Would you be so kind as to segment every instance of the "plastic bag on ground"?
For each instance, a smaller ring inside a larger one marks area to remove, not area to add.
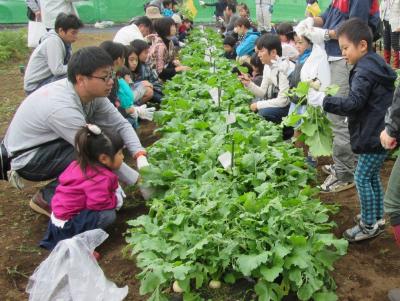
[[[57,300],[68,301],[72,300],[77,301],[119,301],[124,299],[128,293],[128,287],[119,288],[112,282],[108,280],[92,254],[95,248],[101,244],[108,236],[106,232],[100,229],[94,229],[77,235],[70,239],[60,241],[45,261],[43,261],[30,278],[27,287],[26,292],[30,294],[29,301],[52,301]]]

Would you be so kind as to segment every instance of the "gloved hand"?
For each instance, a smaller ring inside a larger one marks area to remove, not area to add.
[[[307,29],[304,34],[304,36],[310,40],[313,44],[320,44],[318,45],[324,44],[325,40],[325,36],[327,29],[324,29],[316,27],[312,27],[311,29]]]
[[[149,164],[146,157],[147,156],[141,155],[137,158],[137,167],[139,170],[144,167],[147,166],[149,166]]]
[[[115,194],[117,198],[117,202],[116,209],[117,211],[122,207],[123,203],[123,199],[126,198],[126,195],[123,190],[121,186],[119,184],[118,187],[115,193]]]
[[[309,84],[311,88],[317,91],[319,91],[321,87],[321,81],[317,78],[314,79],[309,81]]]
[[[153,120],[153,117],[155,109],[154,107],[149,107],[148,109],[146,104],[145,104],[138,107],[134,107],[134,112],[130,115],[134,118],[138,118],[138,117],[142,119],[151,120],[149,121]]]
[[[225,21],[224,20],[222,17],[218,17],[217,21],[219,22],[217,23],[224,24]]]
[[[313,88],[309,89],[307,100],[307,103],[312,106],[317,107],[319,106],[322,107],[323,101],[323,100],[325,97],[326,96],[324,92],[315,91]]]
[[[314,25],[314,19],[313,17],[309,17],[299,22],[298,25],[299,26],[302,28],[304,27],[305,28],[312,28]]]
[[[205,4],[205,2],[201,0],[199,0],[199,4],[202,6],[206,5]]]

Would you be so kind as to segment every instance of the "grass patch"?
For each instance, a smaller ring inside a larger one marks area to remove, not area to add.
[[[27,46],[27,33],[26,29],[22,29],[17,31],[11,30],[0,31],[0,63],[4,63],[11,59],[20,59],[25,58],[29,51],[29,49]]]

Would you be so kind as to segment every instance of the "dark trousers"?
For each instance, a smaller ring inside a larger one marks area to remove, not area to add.
[[[393,48],[394,51],[400,51],[400,32],[392,32],[391,27],[388,21],[384,20],[384,31],[383,35],[384,45],[384,49],[389,51]]]
[[[74,147],[69,143],[64,140],[60,139],[48,145],[40,147],[37,152],[27,165],[17,171],[20,176],[25,179],[31,181],[45,181],[55,179],[42,188],[41,191],[46,202],[50,204],[51,199],[54,195],[58,182],[57,178],[75,158]]]

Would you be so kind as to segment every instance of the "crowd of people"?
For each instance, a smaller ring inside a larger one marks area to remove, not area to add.
[[[143,119],[152,120],[153,113],[163,100],[163,83],[179,73],[191,70],[177,59],[180,48],[184,47],[193,22],[178,13],[175,0],[152,0],[145,7],[145,15],[137,17],[117,31],[112,41],[104,41],[99,46],[85,47],[72,54],[71,44],[75,42],[83,25],[76,12],[58,14],[48,31],[30,57],[24,79],[24,89],[27,96],[18,109],[7,131],[2,146],[12,160],[8,179],[14,186],[21,187],[20,177],[32,181],[53,180],[32,197],[30,204],[33,210],[50,216],[48,230],[40,245],[51,250],[58,241],[90,229],[108,227],[116,218],[116,211],[123,205],[124,193],[118,181],[131,185],[137,183],[139,177],[136,171],[124,163],[122,150],[126,148],[130,155],[136,160],[138,169],[148,165],[145,152],[135,131]],[[270,23],[274,0],[256,0],[257,22],[253,22],[247,4],[228,0],[221,0],[215,3],[200,2],[204,6],[215,6],[215,16],[224,46],[224,57],[235,60],[249,69],[247,73],[239,72],[238,79],[255,96],[248,108],[268,121],[280,124],[283,118],[295,110],[302,114],[308,106],[322,107],[331,122],[333,133],[333,164],[323,166],[322,171],[328,175],[320,187],[322,193],[335,193],[355,187],[359,196],[361,212],[354,219],[354,225],[342,234],[351,243],[376,237],[383,232],[385,225],[384,213],[388,213],[397,243],[400,247],[400,159],[396,159],[385,196],[380,176],[380,172],[389,150],[394,149],[400,136],[400,90],[395,88],[396,73],[392,70],[399,68],[400,0],[383,0],[381,6],[377,0],[333,1],[323,13],[318,15],[318,1],[306,1],[305,6],[308,17],[297,24],[281,23],[275,29]],[[297,86],[299,82],[308,82],[310,86],[306,102],[298,103],[299,99],[288,96],[288,90]],[[383,23],[384,53],[383,58],[374,51],[374,40],[379,33],[381,18]],[[283,132],[283,139],[287,140],[300,134],[300,130],[286,127]],[[335,96],[327,96],[324,89],[333,84],[340,88]],[[392,291],[390,297],[394,300],[400,300],[400,292]],[[308,162],[315,165],[315,159],[308,155]],[[36,19],[42,16],[32,8]]]

